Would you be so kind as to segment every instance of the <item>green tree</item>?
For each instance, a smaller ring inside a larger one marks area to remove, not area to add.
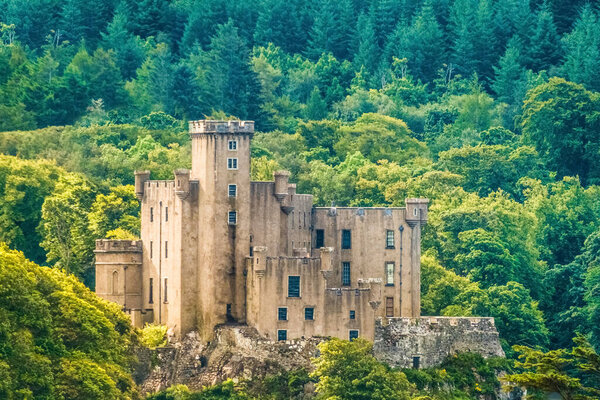
[[[355,35],[355,45],[356,49],[354,55],[353,63],[356,70],[361,70],[364,66],[364,71],[370,75],[374,73],[376,67],[379,63],[379,59],[381,51],[377,44],[375,26],[373,19],[371,14],[366,14],[362,13],[358,18],[357,23],[357,27]]]
[[[92,237],[99,238],[110,237],[112,232],[119,228],[139,237],[140,229],[140,222],[139,217],[140,207],[132,185],[122,186],[113,187],[107,195],[99,194],[92,205],[88,216],[89,222],[89,227]]]
[[[68,175],[60,178],[50,196],[46,197],[42,206],[42,216],[39,228],[43,239],[40,244],[46,251],[48,263],[67,272],[82,278],[89,278],[93,263],[94,238],[88,227],[88,213],[95,197],[95,188],[83,177],[76,175]],[[86,279],[86,284],[91,283]]]
[[[320,356],[314,360],[315,371],[310,375],[320,380],[316,383],[316,388],[319,398],[330,399],[346,399],[350,400],[357,399],[410,399],[414,390],[403,373],[391,370],[386,366],[376,360],[372,354],[372,343],[360,338],[350,342],[333,338],[328,341],[319,344]]]
[[[11,250],[2,243],[0,250],[0,334],[4,339],[0,351],[0,374],[3,378],[0,384],[0,397],[8,399],[35,398],[90,399],[94,400],[129,399],[137,397],[137,389],[130,375],[133,358],[132,347],[136,340],[129,318],[121,312],[118,305],[100,299],[73,276],[56,269],[40,267],[29,261],[19,252]]]
[[[524,102],[521,124],[525,141],[534,145],[550,170],[556,171],[559,178],[578,175],[584,185],[596,182],[600,179],[600,128],[599,109],[600,105],[597,94],[588,91],[582,86],[574,83],[568,82],[561,78],[551,78],[549,82],[540,85],[529,91]]]
[[[115,52],[115,61],[124,79],[130,79],[134,77],[137,69],[142,65],[146,57],[144,44],[140,38],[130,33],[127,28],[128,23],[126,14],[118,9],[112,20],[107,26],[106,33],[102,33],[102,44],[104,48],[109,49]]]
[[[558,63],[561,58],[561,51],[560,38],[553,20],[553,15],[547,2],[543,4],[536,14],[535,25],[526,57],[528,59],[526,65],[535,71],[538,71],[543,69],[547,70]]]
[[[504,54],[500,59],[497,67],[493,67],[495,74],[495,78],[492,87],[496,95],[499,102],[503,102],[515,106],[521,106],[523,98],[526,92],[526,70],[521,64],[521,57],[516,40],[511,39]]]

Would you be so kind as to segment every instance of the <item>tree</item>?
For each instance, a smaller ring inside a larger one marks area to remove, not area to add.
[[[411,394],[414,390],[402,372],[393,371],[383,364],[378,362],[372,354],[372,344],[364,339],[356,339],[351,342],[333,338],[318,345],[320,352],[319,357],[313,360],[315,371],[310,375],[319,379],[316,385],[316,392],[325,399],[334,399],[341,398],[350,400],[366,399],[393,399],[402,400],[411,398]]]
[[[46,251],[48,263],[69,273],[74,274],[80,278],[89,278],[89,272],[93,265],[94,238],[88,227],[88,212],[95,198],[95,188],[83,177],[76,175],[69,175],[60,178],[56,185],[52,194],[45,199],[42,208],[42,217],[39,228],[43,239],[40,244]],[[85,281],[89,285],[89,279]]]
[[[572,31],[563,37],[563,41],[565,52],[564,63],[562,67],[563,72],[567,79],[584,85],[587,89],[596,91],[600,90],[600,85],[595,78],[600,74],[600,27],[596,13],[590,5],[586,5],[582,10],[580,15]]]
[[[127,28],[128,24],[127,18],[124,12],[117,10],[112,20],[108,25],[106,33],[102,33],[102,45],[107,49],[115,51],[115,61],[124,79],[128,80],[134,77],[136,71],[142,64],[146,57],[144,44],[140,38],[130,33]]]
[[[4,244],[0,244],[0,336],[4,338],[0,347],[0,397],[10,400],[21,398],[51,398],[104,400],[115,399],[123,400],[137,397],[137,389],[131,377],[133,355],[131,350],[136,338],[129,318],[120,310],[118,305],[100,299],[73,276],[56,269],[40,267],[27,260],[21,252],[11,250]]]
[[[304,115],[307,120],[320,120],[324,119],[327,115],[327,105],[321,96],[320,91],[316,86],[311,93],[310,97],[307,103],[304,111]]]
[[[551,78],[548,83],[541,84],[528,92],[523,105],[521,124],[525,141],[535,146],[549,169],[557,172],[557,178],[578,175],[584,185],[596,182],[600,179],[600,105],[597,94],[588,91],[582,86],[574,83],[568,82],[561,78]]]
[[[355,49],[353,62],[355,70],[362,70],[363,67],[366,74],[371,75],[375,72],[375,68],[379,63],[379,59],[381,50],[377,44],[375,26],[373,19],[371,14],[365,14],[363,13],[358,17],[355,41]]]
[[[561,58],[561,51],[560,38],[553,20],[553,16],[548,3],[543,3],[536,15],[535,27],[530,42],[530,46],[526,55],[527,61],[526,65],[535,71],[538,71],[543,69],[547,70],[558,63]]]
[[[503,378],[509,388],[517,386],[526,388],[540,394],[551,392],[557,392],[563,400],[592,400],[598,398],[600,391],[597,387],[585,387],[585,380],[596,380],[600,370],[598,366],[598,356],[583,337],[579,337],[575,340],[577,345],[570,351],[565,349],[553,350],[546,352],[523,346],[515,346],[515,350],[520,353],[516,366],[525,370],[521,373],[508,375]],[[584,380],[580,379],[582,372]]]
[[[492,88],[497,96],[497,101],[506,103],[513,106],[521,106],[523,98],[526,92],[526,70],[521,64],[521,57],[515,37],[508,44],[505,54],[500,59],[498,65],[493,67],[495,74],[495,78],[492,84]]]
[[[113,187],[107,195],[99,194],[92,205],[88,217],[89,223],[89,227],[92,237],[99,238],[110,237],[112,232],[119,228],[129,232],[139,237],[140,227],[139,204],[135,196],[133,186],[129,185]]]

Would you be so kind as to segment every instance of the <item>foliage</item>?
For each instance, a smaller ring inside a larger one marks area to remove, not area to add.
[[[597,398],[600,394],[598,377],[600,373],[597,355],[586,340],[582,337],[577,337],[575,346],[570,351],[565,349],[553,350],[546,352],[523,346],[515,346],[515,350],[519,353],[519,361],[515,363],[517,368],[522,368],[524,372],[505,376],[504,379],[509,387],[519,386],[534,390],[534,395],[540,396],[545,392],[556,392],[565,400],[575,399],[590,400]],[[585,386],[589,381],[593,386]]]
[[[150,324],[147,323],[140,331],[140,343],[145,346],[151,349],[154,349],[158,347],[164,347],[167,343],[167,329],[168,329],[166,325]]]
[[[356,339],[351,342],[333,338],[328,341],[319,344],[320,356],[314,360],[315,371],[310,375],[319,379],[316,385],[316,389],[319,398],[328,399],[361,399],[367,397],[371,399],[410,399],[413,389],[403,373],[390,370],[387,366],[378,362],[371,354],[372,344],[363,339]]]
[[[63,399],[129,399],[137,397],[137,390],[129,374],[132,360],[131,346],[135,343],[136,338],[128,317],[122,313],[117,305],[100,299],[74,277],[59,270],[40,267],[27,260],[22,253],[8,249],[3,243],[0,248],[0,336],[3,340],[0,349],[0,373],[3,378],[0,387],[0,397],[8,399],[26,398]]]

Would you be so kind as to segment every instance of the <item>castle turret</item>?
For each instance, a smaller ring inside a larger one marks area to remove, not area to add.
[[[185,200],[189,196],[190,192],[190,170],[186,169],[178,169],[174,171],[175,181],[175,193],[181,200]]]
[[[142,201],[144,194],[145,183],[150,179],[150,171],[145,170],[143,171],[135,171],[135,194],[139,201]]]

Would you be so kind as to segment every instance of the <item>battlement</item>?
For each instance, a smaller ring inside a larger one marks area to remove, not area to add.
[[[250,134],[254,134],[254,121],[245,121],[233,120],[229,121],[217,120],[198,120],[194,121],[189,121],[189,131],[190,135],[223,133]]]
[[[96,246],[95,253],[102,252],[123,252],[142,253],[142,240],[132,240],[110,239],[97,239],[96,242]]]

